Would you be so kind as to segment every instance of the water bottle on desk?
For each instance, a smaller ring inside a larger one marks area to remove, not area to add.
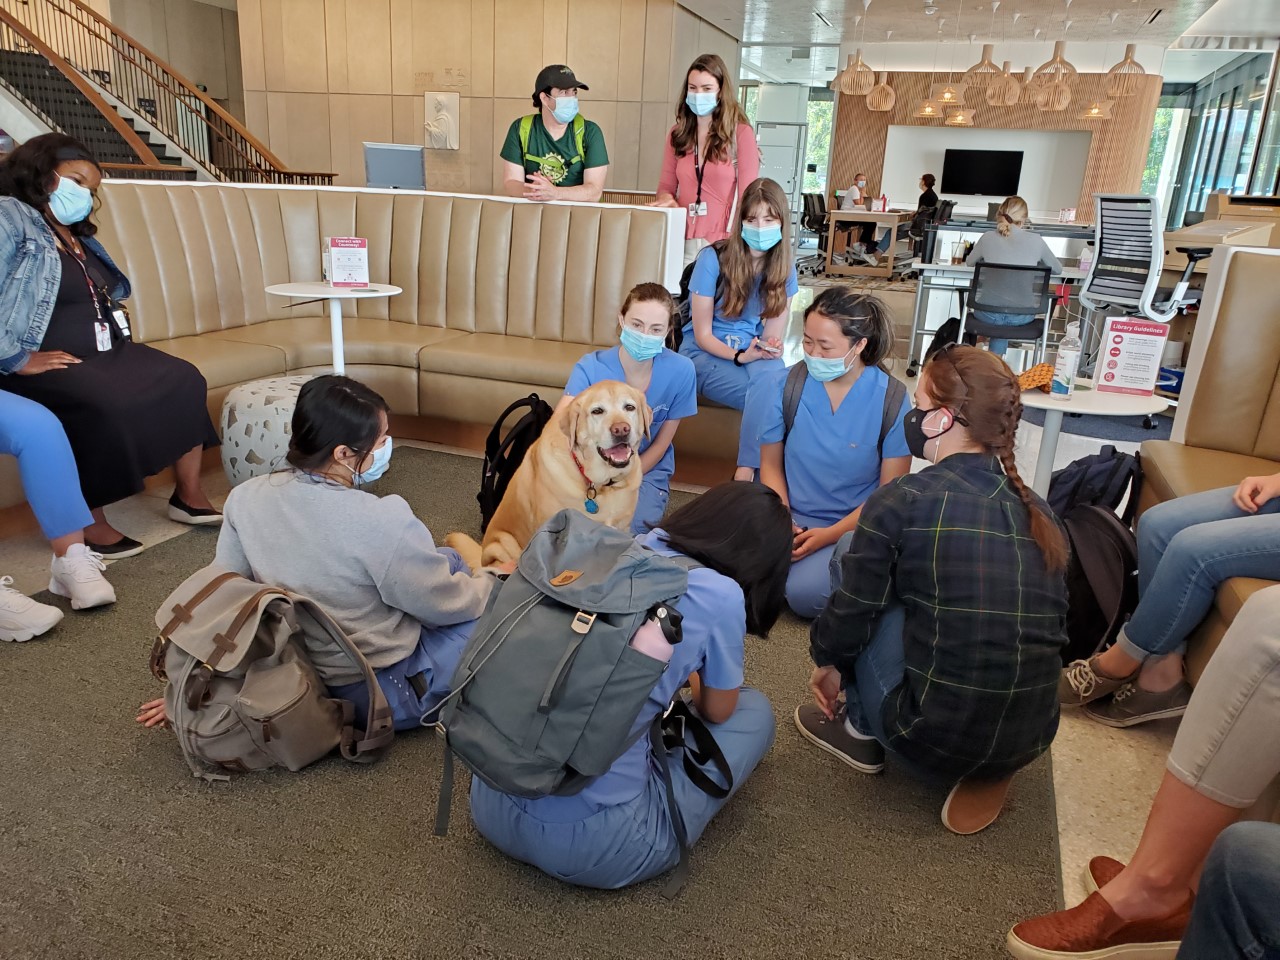
[[[1076,376],[1082,350],[1082,344],[1080,338],[1080,324],[1074,321],[1067,324],[1065,336],[1059,344],[1051,385],[1051,397],[1058,400],[1069,400],[1073,394]]]

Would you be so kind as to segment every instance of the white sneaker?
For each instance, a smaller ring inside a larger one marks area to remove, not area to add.
[[[0,640],[23,642],[45,633],[62,619],[64,613],[56,607],[39,603],[12,588],[13,578],[9,576],[0,577]]]
[[[51,563],[51,577],[49,589],[55,595],[70,599],[72,608],[78,610],[114,603],[117,598],[113,588],[103,575],[105,568],[102,555],[90,550],[83,544],[76,543],[70,546],[63,557],[54,557]]]

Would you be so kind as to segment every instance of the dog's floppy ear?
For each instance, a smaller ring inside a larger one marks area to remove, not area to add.
[[[576,450],[576,443],[582,406],[580,394],[568,405],[560,419],[560,427],[568,439],[571,450]]]
[[[641,433],[647,439],[651,439],[650,430],[653,412],[646,399],[641,397],[640,409],[642,421],[641,426]]]

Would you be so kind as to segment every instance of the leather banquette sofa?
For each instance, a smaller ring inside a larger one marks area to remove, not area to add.
[[[1171,441],[1146,441],[1140,448],[1145,477],[1139,503],[1139,511],[1170,499],[1238,483],[1244,477],[1280,472],[1280,302],[1274,279],[1280,267],[1280,250],[1219,247],[1212,258],[1203,307],[1198,318],[1190,360]],[[1237,613],[1251,594],[1277,581],[1252,578],[1231,578],[1220,586],[1210,613],[1188,642],[1187,667],[1192,680],[1198,678]]]
[[[214,423],[229,389],[244,382],[282,374],[327,372],[332,364],[327,304],[300,303],[264,292],[269,284],[320,279],[323,236],[367,237],[372,281],[400,286],[403,294],[344,305],[345,371],[382,393],[396,414],[486,429],[510,402],[534,391],[554,405],[575,362],[587,351],[617,344],[617,312],[628,289],[647,280],[678,288],[684,222],[670,210],[599,204],[537,204],[513,199],[400,191],[108,181],[102,186],[98,236],[134,284],[130,303],[135,338],[194,363],[207,379]],[[723,459],[731,471],[737,445],[738,412],[704,407],[679,433],[680,457]],[[0,508],[24,500],[13,459],[0,457]]]

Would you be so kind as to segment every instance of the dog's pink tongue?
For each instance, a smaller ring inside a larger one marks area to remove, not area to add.
[[[605,453],[612,459],[616,461],[622,461],[629,458],[631,451],[629,444],[622,443],[610,448]]]

